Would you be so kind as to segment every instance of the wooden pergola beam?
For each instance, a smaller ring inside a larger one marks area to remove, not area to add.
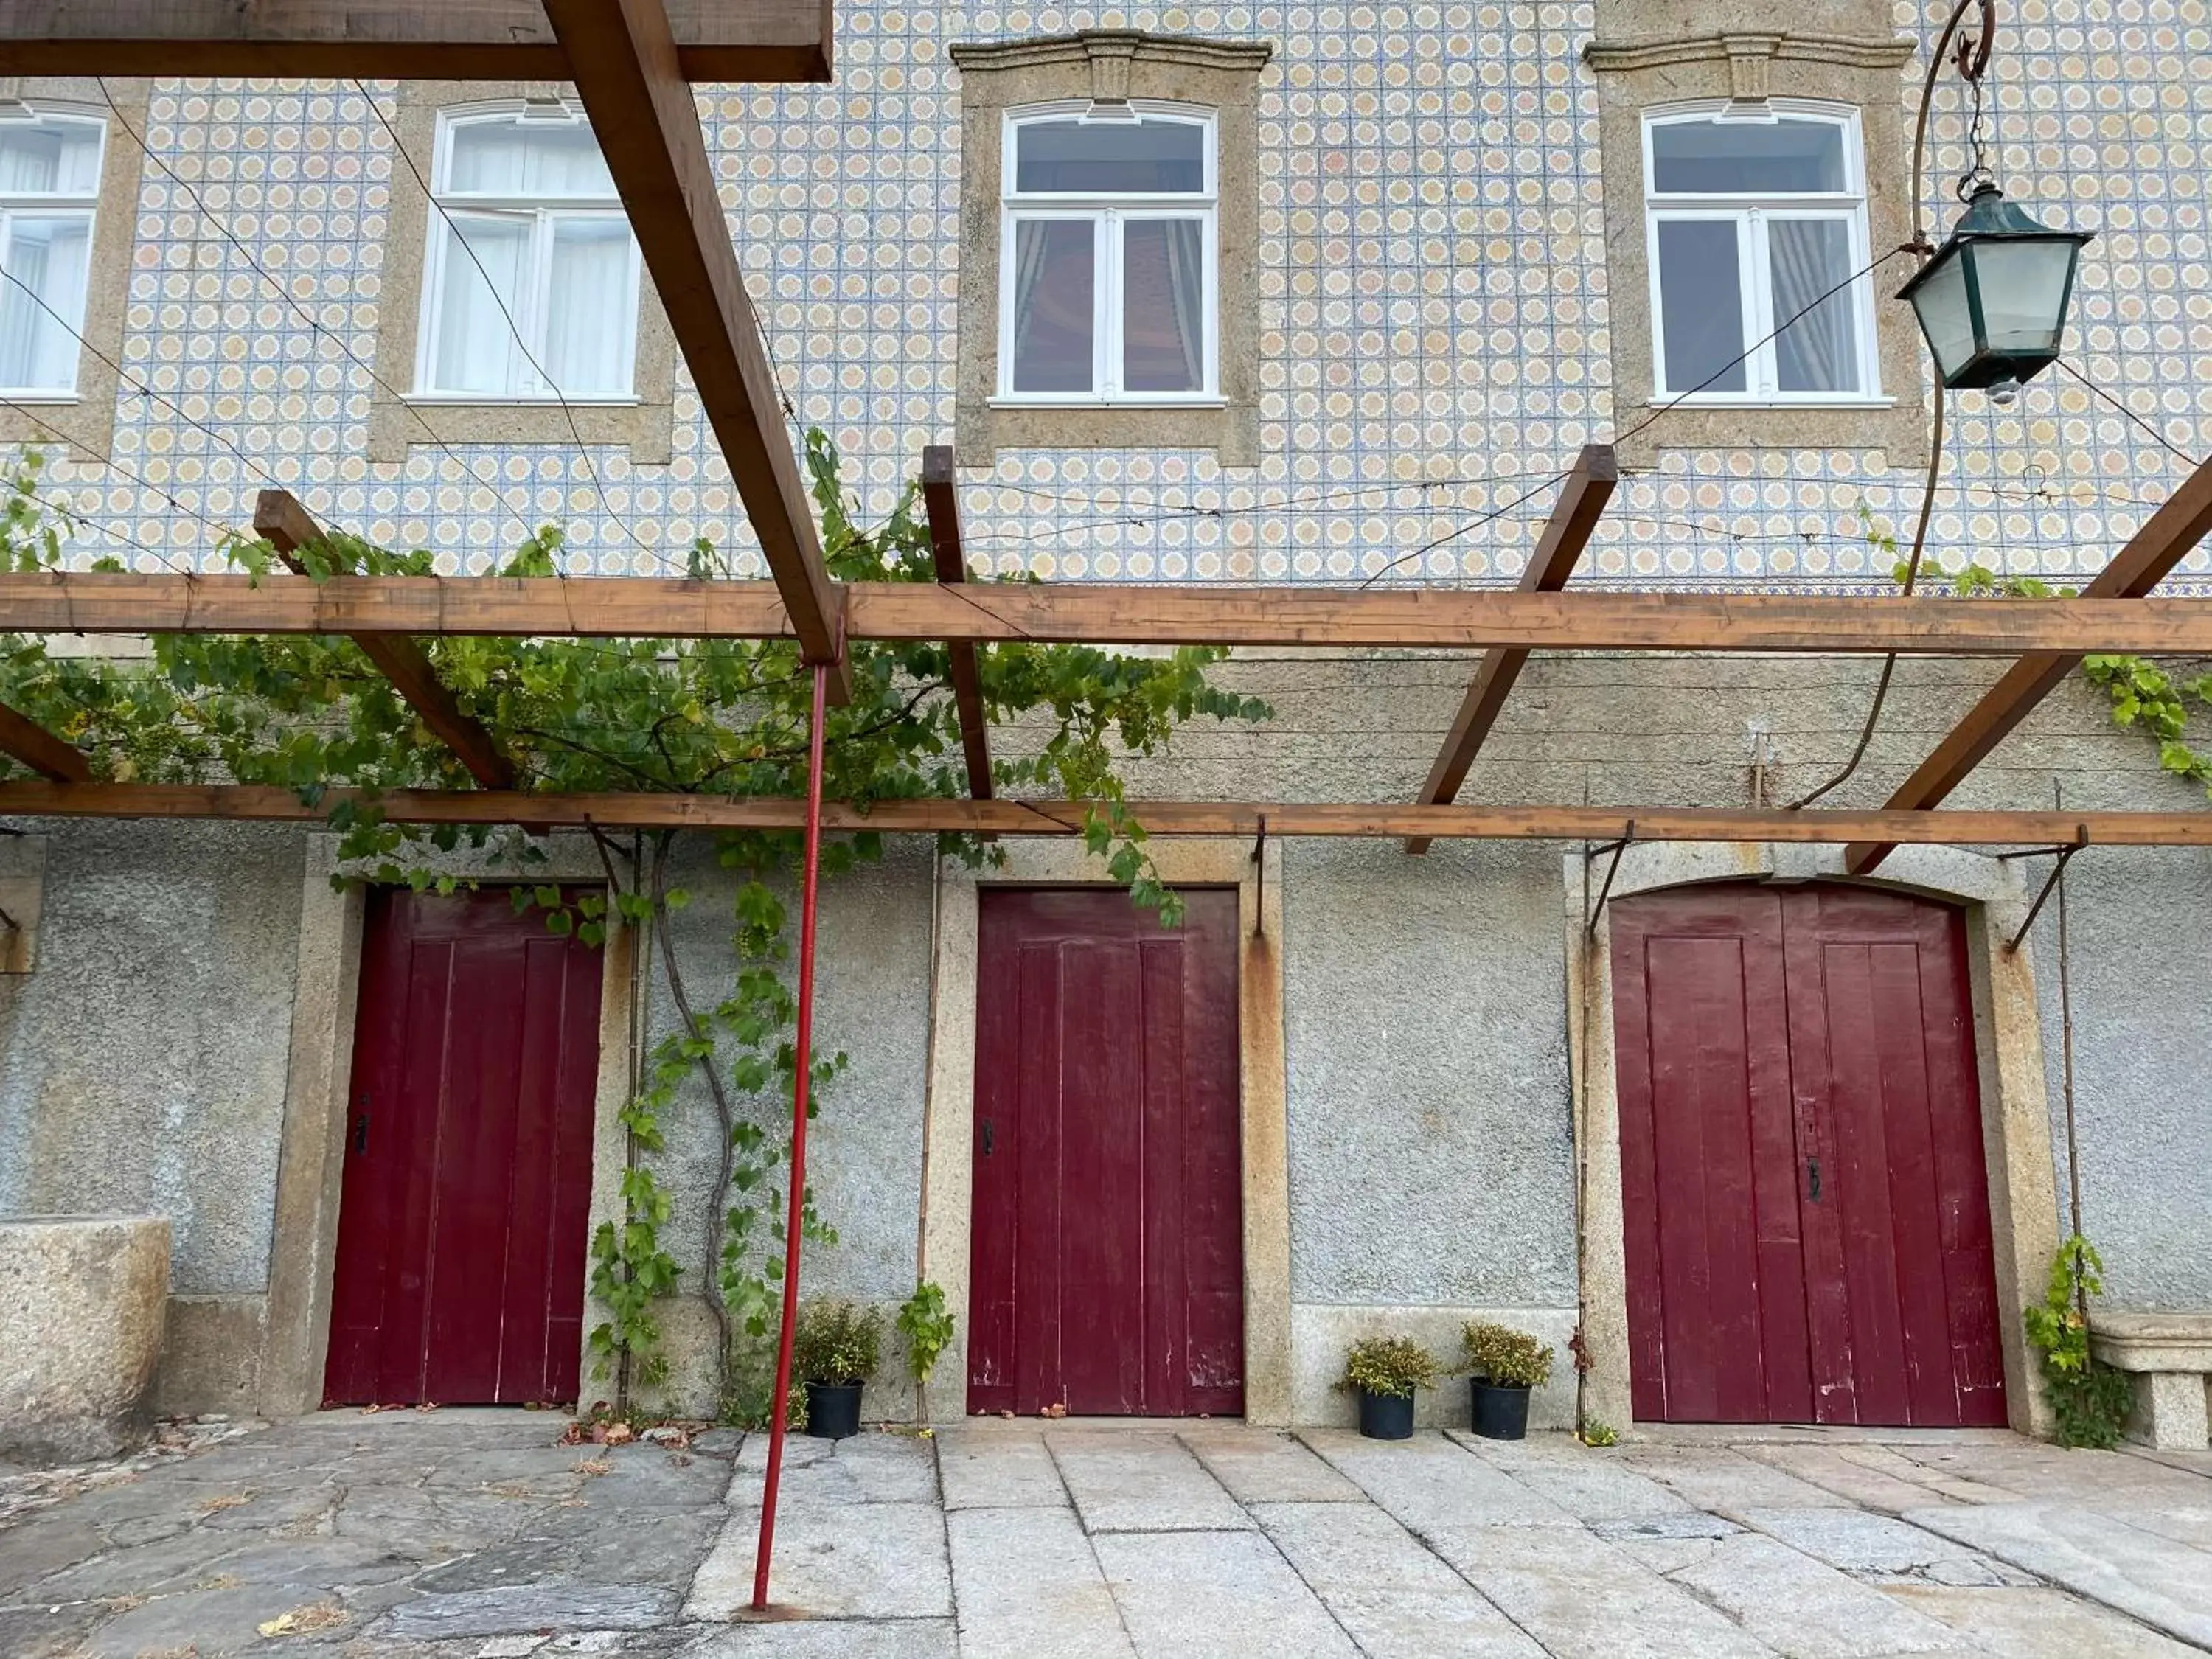
[[[783,397],[767,358],[760,327],[742,277],[690,86],[684,79],[664,0],[543,0],[653,279],[806,662],[834,664],[832,701],[849,700],[838,598],[828,576],[805,484],[785,422]]]
[[[0,704],[0,751],[51,781],[75,785],[88,782],[94,776],[88,759],[80,750],[26,715],[5,704]]]
[[[1632,824],[1634,840],[1835,844],[1874,836],[1923,844],[2033,847],[2075,844],[2085,832],[2095,846],[2212,846],[2212,812],[1911,811],[1316,803],[1131,800],[1130,811],[1152,836],[1253,836],[1263,816],[1270,836],[1462,838],[1592,842],[1621,838]],[[121,818],[202,818],[294,823],[322,823],[339,801],[374,802],[387,819],[398,823],[654,829],[793,829],[804,823],[803,799],[734,799],[676,793],[544,793],[488,791],[392,791],[371,798],[356,790],[332,789],[310,806],[293,790],[264,786],[0,782],[0,816]],[[837,831],[1079,836],[1087,808],[1080,802],[933,799],[877,801],[864,809],[840,802],[824,804],[824,828]]]
[[[1090,584],[889,582],[842,586],[848,635],[857,640],[1240,645],[1466,650],[1500,647],[1548,650],[2020,656],[2035,651],[2212,655],[2212,600],[2180,599],[1962,599],[1579,591],[1533,594],[1498,590],[1116,586]],[[774,583],[635,578],[335,577],[319,582],[259,582],[246,576],[97,572],[0,573],[0,631],[139,635],[158,633],[471,635],[493,636],[788,638],[794,634]]]
[[[1936,806],[2092,652],[2140,652],[2146,647],[2086,647],[2033,652],[2011,665],[1885,804],[1892,811],[1929,810]],[[2113,559],[2083,590],[2085,599],[2155,605],[2145,597],[2212,531],[2212,462],[2204,463],[2142,526]],[[1845,864],[1851,873],[1866,874],[1885,860],[1894,843],[1873,839],[1848,848]]]
[[[1518,590],[1524,592],[1553,592],[1565,586],[1618,482],[1617,455],[1610,445],[1590,445],[1583,448],[1522,574]],[[1486,653],[1418,798],[1423,804],[1450,804],[1455,797],[1530,654],[1522,648],[1493,647]],[[1416,836],[1405,843],[1407,854],[1425,854],[1430,842]]]
[[[937,580],[947,585],[965,583],[967,573],[958,511],[953,453],[949,446],[931,446],[924,448],[921,477],[921,490]],[[952,641],[949,646],[949,666],[971,797],[981,800],[993,797],[994,790],[976,647],[970,641]]]
[[[571,60],[538,0],[0,0],[0,75],[557,81],[573,79]],[[830,0],[667,0],[680,74],[692,82],[826,82],[831,78],[832,8]]]
[[[460,708],[416,640],[404,635],[364,634],[349,636],[435,736],[450,749],[485,790],[511,790],[517,785],[518,771],[490,733]],[[253,520],[255,532],[270,543],[289,569],[301,575],[307,572],[297,551],[324,539],[324,531],[295,498],[281,489],[260,491]]]

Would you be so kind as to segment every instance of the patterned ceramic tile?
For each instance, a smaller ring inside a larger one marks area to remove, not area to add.
[[[1261,465],[1224,470],[1207,453],[1024,453],[963,479],[970,545],[996,569],[1122,580],[1506,580],[1517,571],[1575,449],[1612,429],[1601,174],[1587,3],[1099,7],[840,0],[835,87],[701,88],[701,106],[733,229],[796,419],[834,434],[869,514],[887,511],[926,444],[950,437],[957,301],[958,92],[946,45],[1113,25],[1273,42],[1259,105],[1263,388]],[[118,551],[138,567],[219,564],[218,534],[248,518],[254,489],[280,481],[329,521],[382,542],[433,547],[451,570],[487,568],[530,525],[561,523],[577,570],[665,571],[700,534],[750,555],[750,539],[696,400],[679,391],[672,463],[633,466],[625,452],[476,444],[459,422],[395,465],[365,459],[382,266],[420,251],[384,247],[391,141],[367,106],[392,88],[175,81],[153,90],[127,319],[125,387],[110,459],[54,466],[52,491],[82,509],[81,557]],[[1940,556],[2064,578],[2098,568],[2212,441],[2212,297],[2205,225],[2212,82],[2191,70],[2212,44],[2209,0],[2022,0],[2008,7],[1993,99],[2003,177],[2045,217],[2099,232],[2084,261],[2071,337],[2073,365],[2138,420],[2056,371],[2005,412],[1960,398],[1931,539]],[[1626,480],[1593,555],[1597,579],[1719,586],[1880,585],[1888,560],[1867,534],[1909,526],[1920,483],[1864,452],[1665,453],[1656,471]],[[1964,127],[1948,94],[1936,131],[1940,161],[1954,161]],[[1935,5],[1898,0],[1899,27],[1924,32]]]

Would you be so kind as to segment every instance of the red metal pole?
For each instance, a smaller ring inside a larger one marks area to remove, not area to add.
[[[769,1575],[790,1385],[804,1204],[823,785],[827,665],[814,665],[795,1041],[796,1065],[779,1353],[751,1605],[756,1613],[768,1608]]]

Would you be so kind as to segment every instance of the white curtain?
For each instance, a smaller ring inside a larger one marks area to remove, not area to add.
[[[514,198],[611,198],[616,191],[592,131],[587,125],[532,125],[509,121],[464,123],[452,128],[447,187],[455,191]]]
[[[530,216],[454,212],[452,225],[444,228],[443,268],[438,303],[436,343],[429,391],[505,397],[514,393],[518,355],[507,317],[501,314],[501,300],[518,325],[523,323],[522,293],[533,225]]]
[[[88,196],[97,192],[100,130],[91,123],[78,122],[17,128],[0,132],[0,191],[13,195],[58,193]]]
[[[562,216],[554,221],[544,350],[539,356],[554,383],[550,389],[567,396],[625,394],[631,390],[629,343],[635,335],[635,308],[629,303],[630,237],[626,221],[618,218]]]
[[[12,389],[64,392],[75,391],[77,361],[76,331],[82,327],[89,253],[89,215],[46,216],[10,216],[6,270],[9,279],[0,283],[0,385]]]
[[[1831,294],[1852,274],[1847,226],[1839,220],[1771,217],[1767,222],[1772,287],[1778,389],[1783,392],[1856,392],[1861,390],[1855,307],[1850,286]]]

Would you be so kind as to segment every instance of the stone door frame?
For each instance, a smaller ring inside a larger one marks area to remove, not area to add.
[[[1257,861],[1251,842],[1194,837],[1149,845],[1162,880],[1170,885],[1234,887],[1238,894],[1241,1188],[1244,1262],[1245,1421],[1285,1427],[1291,1420],[1292,1385],[1286,1083],[1282,997],[1282,866],[1280,842],[1267,842]],[[920,1273],[941,1285],[957,1329],[927,1387],[927,1407],[933,1420],[958,1420],[965,1415],[980,891],[987,886],[1110,886],[1099,861],[1078,842],[1022,841],[1001,843],[1004,864],[975,871],[939,857],[933,963]]]
[[[1903,847],[1865,884],[1931,897],[1958,907],[1965,923],[2008,1418],[2014,1431],[2047,1437],[2054,1425],[2026,1348],[2021,1312],[2038,1301],[2058,1240],[2058,1206],[2031,946],[2003,948],[2026,920],[2030,899],[2013,865],[1948,847]],[[1570,1060],[1577,1179],[1583,1418],[1625,1430],[1632,1426],[1610,930],[1601,914],[1593,933],[1584,921],[1604,879],[1604,861],[1570,853],[1563,860]],[[1607,901],[1657,890],[1720,881],[1845,881],[1841,849],[1758,843],[1656,844],[1628,847],[1620,858]]]

